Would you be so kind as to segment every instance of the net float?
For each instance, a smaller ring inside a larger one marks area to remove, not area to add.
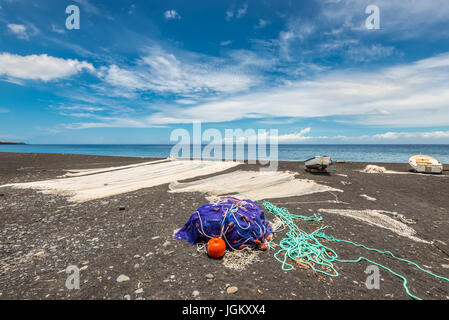
[[[225,255],[226,251],[226,245],[225,241],[221,238],[213,238],[208,241],[207,246],[207,253],[209,257],[217,259],[221,258]]]

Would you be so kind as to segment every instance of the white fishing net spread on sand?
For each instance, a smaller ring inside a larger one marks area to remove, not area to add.
[[[360,172],[365,173],[376,174],[380,174],[384,173],[389,174],[410,174],[410,172],[401,172],[385,169],[387,168],[375,165],[368,165],[362,170],[360,170]]]
[[[40,190],[41,192],[69,196],[68,200],[72,202],[81,202],[108,197],[152,187],[158,186],[176,181],[189,179],[224,171],[238,166],[239,162],[223,161],[183,160],[169,160],[157,161],[113,168],[109,168],[86,170],[70,170],[70,172],[65,178],[61,178],[27,183],[20,183],[5,185],[14,188],[27,189],[27,188]]]
[[[384,167],[382,167],[374,165],[367,165],[365,169],[361,170],[362,172],[367,173],[386,173],[387,171],[388,170]]]
[[[283,225],[283,221],[280,218],[276,216],[270,223],[272,227],[273,232],[278,232]]]
[[[227,252],[223,259],[223,263],[225,267],[238,271],[242,271],[246,269],[246,267],[256,262],[260,261],[259,255],[260,251],[253,250],[248,248],[243,249],[245,250],[231,251]]]
[[[244,250],[228,251],[223,259],[223,263],[225,267],[238,271],[242,271],[246,269],[246,267],[256,262],[260,262],[260,256],[261,251],[255,250],[248,248],[242,249]],[[276,216],[273,221],[270,221],[273,231],[276,232],[284,225],[281,219]]]
[[[348,217],[382,228],[387,229],[401,236],[406,237],[417,242],[430,243],[422,239],[416,237],[416,231],[412,228],[406,224],[414,224],[414,221],[406,218],[406,217],[395,212],[391,212],[382,210],[357,210],[335,209],[319,209],[318,212],[322,212],[344,216]],[[388,216],[388,215],[394,216],[392,218]]]
[[[328,186],[320,184],[308,179],[299,179],[295,178],[296,173],[288,171],[278,171],[270,173],[261,173],[257,171],[247,171],[240,170],[229,173],[222,174],[212,177],[184,183],[174,182],[169,185],[170,193],[202,192],[208,194],[206,198],[210,201],[227,195],[233,197],[250,199],[254,201],[265,199],[283,198],[296,196],[300,196],[331,191],[336,192],[344,192],[341,190],[332,188]]]

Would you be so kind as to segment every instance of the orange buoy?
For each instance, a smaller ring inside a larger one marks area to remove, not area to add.
[[[211,238],[207,244],[207,252],[209,256],[209,257],[217,259],[221,258],[225,255],[226,251],[226,244],[224,240],[220,238]]]
[[[260,247],[260,250],[265,251],[267,250],[267,246],[264,244],[263,243]]]

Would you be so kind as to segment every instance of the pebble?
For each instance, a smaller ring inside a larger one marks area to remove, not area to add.
[[[122,274],[123,275],[121,275],[117,278],[117,282],[121,283],[122,282],[128,281],[131,279],[127,276]]]
[[[137,289],[134,293],[136,294],[140,294],[144,292],[143,288],[139,288],[141,289]]]
[[[206,277],[208,279],[214,279],[214,275],[212,274],[207,274]]]
[[[196,290],[194,291],[193,291],[192,295],[195,297],[199,296],[200,292]]]
[[[166,247],[170,245],[170,241],[166,241],[165,243],[164,241],[163,247]]]
[[[130,295],[126,295],[125,294],[124,299],[129,300],[131,300],[131,296]]]
[[[227,291],[228,294],[233,294],[237,293],[239,289],[237,288],[239,287],[231,286],[233,287],[228,287],[226,291]]]
[[[119,207],[119,211],[124,211],[127,209],[124,207]]]

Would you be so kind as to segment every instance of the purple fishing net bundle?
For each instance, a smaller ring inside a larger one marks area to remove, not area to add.
[[[192,244],[203,243],[208,241],[212,238],[222,238],[226,241],[227,249],[242,249],[246,247],[253,248],[257,248],[266,241],[264,240],[273,233],[272,228],[262,209],[256,203],[249,200],[241,200],[231,197],[226,197],[204,205],[197,210],[190,218],[188,222],[175,234],[175,239],[180,240],[185,240]]]

